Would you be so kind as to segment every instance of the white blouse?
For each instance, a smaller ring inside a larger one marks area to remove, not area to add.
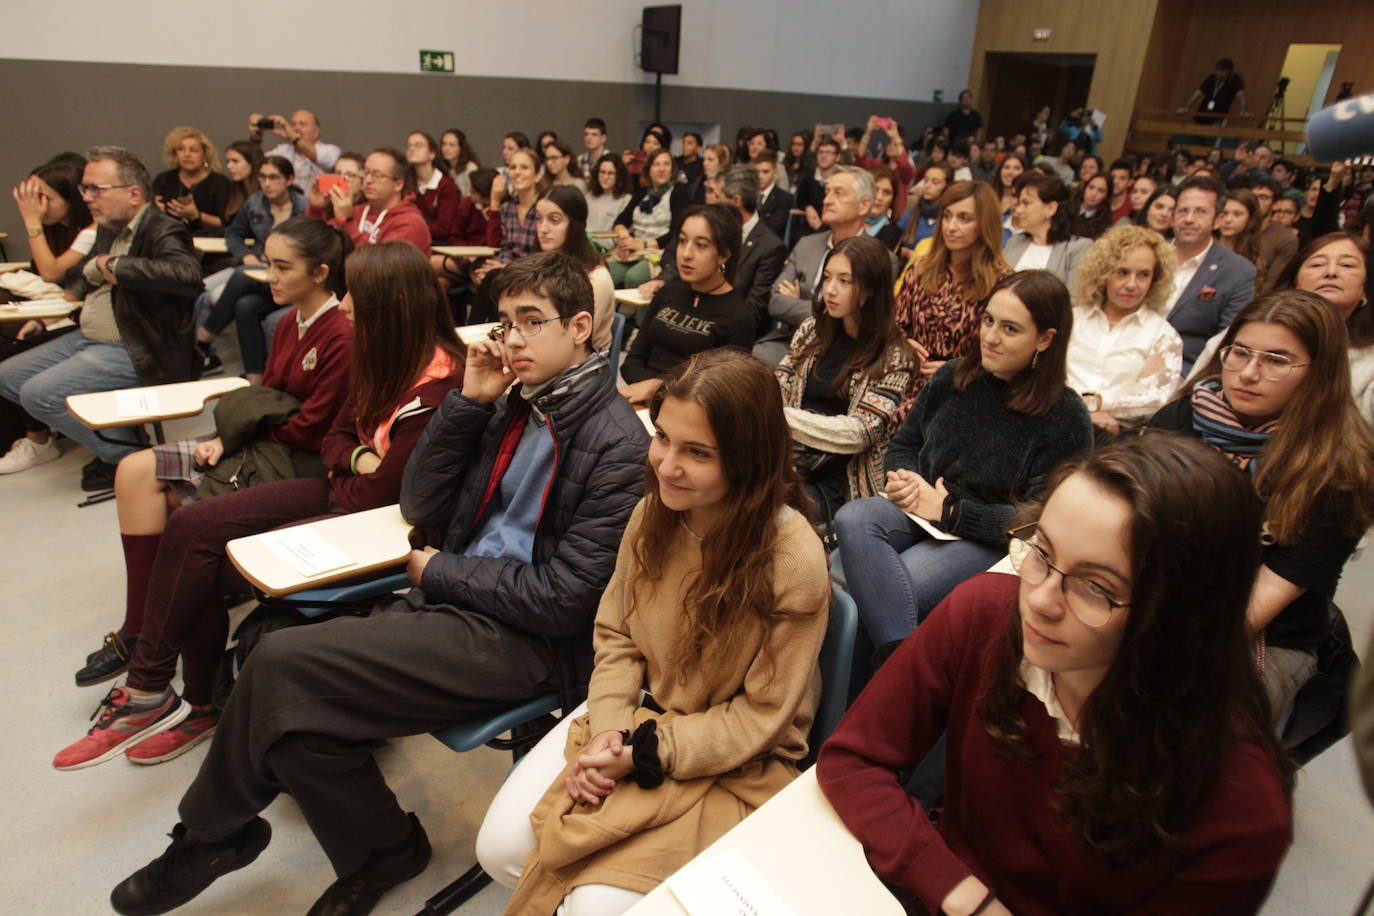
[[[1080,394],[1095,393],[1102,397],[1102,410],[1117,420],[1134,426],[1144,422],[1169,400],[1178,386],[1182,370],[1182,340],[1178,333],[1159,312],[1139,308],[1112,326],[1101,307],[1075,305],[1073,327],[1067,355],[1068,385]]]

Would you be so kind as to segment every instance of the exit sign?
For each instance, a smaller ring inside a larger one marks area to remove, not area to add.
[[[419,54],[420,71],[425,72],[434,72],[451,73],[455,72],[454,63],[454,52],[450,51],[430,50],[420,49]]]

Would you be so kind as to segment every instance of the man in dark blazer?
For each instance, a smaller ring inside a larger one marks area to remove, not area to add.
[[[1210,337],[1223,330],[1255,295],[1256,269],[1253,264],[1214,241],[1213,235],[1226,189],[1217,179],[1205,176],[1189,178],[1179,185],[1173,225],[1176,254],[1179,262],[1168,318],[1183,340],[1185,378]]]
[[[780,239],[784,237],[787,223],[794,205],[794,196],[776,185],[777,163],[775,155],[770,151],[766,151],[753,161],[752,166],[758,177],[759,187],[757,212],[760,220]]]
[[[116,146],[91,148],[82,178],[83,196],[98,227],[94,247],[67,275],[66,298],[82,309],[77,332],[65,334],[5,361],[0,368],[0,396],[20,405],[36,419],[90,449],[97,457],[83,469],[83,489],[94,491],[111,487],[117,462],[143,445],[127,433],[109,430],[103,438],[73,416],[65,406],[68,395],[192,380],[199,374],[195,351],[193,301],[202,288],[199,262],[185,224],[151,205],[151,181],[148,171],[132,153]],[[49,439],[43,454],[34,455],[25,467],[58,457],[57,446]]]

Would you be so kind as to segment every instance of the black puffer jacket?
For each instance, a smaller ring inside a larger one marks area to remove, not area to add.
[[[405,519],[418,528],[444,530],[443,551],[428,562],[421,583],[427,603],[450,604],[482,613],[524,632],[557,640],[588,636],[602,592],[611,577],[624,527],[643,490],[647,434],[629,404],[610,383],[609,367],[604,356],[591,356],[600,367],[572,391],[560,393],[555,386],[534,400],[547,417],[555,445],[552,479],[536,529],[530,565],[503,558],[468,558],[460,554],[479,529],[499,458],[511,455],[531,409],[516,389],[492,405],[479,404],[455,390],[448,395],[423,434],[405,469],[399,503]]]

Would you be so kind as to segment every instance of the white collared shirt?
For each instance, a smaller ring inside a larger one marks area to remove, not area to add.
[[[325,313],[339,304],[337,296],[331,295],[329,299],[308,319],[302,320],[298,309],[296,316],[296,321],[298,332],[298,340],[303,338],[311,326]]]
[[[1186,289],[1203,263],[1215,241],[1213,240],[1199,254],[1180,263],[1174,277],[1174,287],[1166,304],[1165,315],[1170,314]]]
[[[759,217],[757,211],[743,224],[741,238],[742,242],[747,240],[754,227],[759,223]]]
[[[1081,744],[1081,739],[1072,723],[1057,699],[1054,691],[1053,678],[1051,673],[1033,664],[1023,657],[1019,670],[1020,676],[1028,691],[1040,701],[1056,724],[1058,738],[1063,742],[1076,745]]]
[[[1119,421],[1133,425],[1146,420],[1168,401],[1178,386],[1182,371],[1182,340],[1178,333],[1159,312],[1140,307],[1113,325],[1101,307],[1074,305],[1073,326],[1067,354],[1067,385],[1081,394],[1095,393],[1101,396],[1103,410]]]
[[[434,168],[429,179],[425,183],[417,185],[417,192],[421,194],[437,189],[444,174],[438,168]]]

